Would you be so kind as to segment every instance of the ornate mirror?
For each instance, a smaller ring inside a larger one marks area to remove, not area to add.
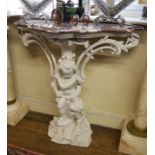
[[[21,1],[28,10],[29,11],[33,14],[35,14],[39,13],[52,1],[54,6],[54,0],[33,0],[34,1],[30,0],[21,0]]]

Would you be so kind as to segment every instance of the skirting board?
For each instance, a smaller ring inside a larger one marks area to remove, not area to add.
[[[103,111],[95,109],[85,107],[87,117],[91,124],[100,125],[106,127],[117,129],[121,129],[122,128],[122,124],[124,120],[125,120],[127,116]],[[17,97],[20,99],[21,103],[24,103],[29,105],[30,110],[46,114],[54,115],[58,116],[59,114],[58,110],[54,101],[49,102],[44,100],[35,99],[32,97],[22,96]]]

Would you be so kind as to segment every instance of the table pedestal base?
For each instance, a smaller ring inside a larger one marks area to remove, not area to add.
[[[87,147],[90,145],[91,141],[91,135],[92,133],[89,122],[88,121],[86,118],[82,118],[82,120],[78,120],[76,121],[71,119],[59,117],[60,118],[55,117],[50,123],[48,131],[48,135],[51,137],[51,141],[61,144],[67,144],[74,145],[78,146]]]

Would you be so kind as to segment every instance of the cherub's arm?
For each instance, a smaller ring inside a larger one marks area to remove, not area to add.
[[[52,88],[53,88],[55,93],[57,97],[61,97],[62,96],[62,92],[58,89],[56,79],[54,79],[51,84]]]

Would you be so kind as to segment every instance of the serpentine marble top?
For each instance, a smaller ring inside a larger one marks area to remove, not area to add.
[[[143,30],[143,28],[142,26],[132,25],[131,24],[127,25],[122,25],[122,26],[117,24],[101,23],[96,25],[95,23],[90,23],[86,26],[83,25],[83,23],[79,22],[77,26],[73,26],[69,23],[65,22],[63,22],[59,25],[55,25],[52,21],[42,20],[32,20],[24,21],[22,19],[14,23],[20,30],[26,30],[30,31],[34,33],[39,33],[43,35],[49,36],[51,38],[67,39],[72,38],[94,38],[106,36],[106,35],[115,37],[116,36],[123,36],[125,37],[135,30]]]

